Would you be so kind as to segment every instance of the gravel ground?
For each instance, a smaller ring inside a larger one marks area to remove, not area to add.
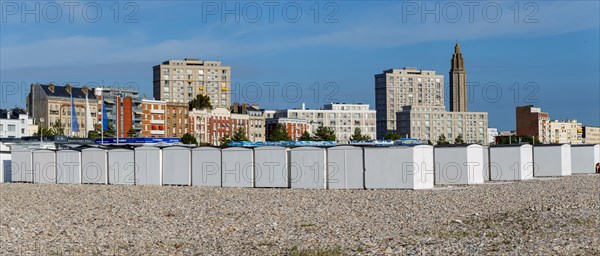
[[[310,190],[132,186],[9,184],[0,184],[0,255],[24,254],[87,254],[149,254],[172,255],[274,254],[309,255],[372,254],[530,254],[550,255],[600,254],[600,174],[549,179],[539,179],[523,182],[457,187],[446,187],[422,191],[396,190]]]

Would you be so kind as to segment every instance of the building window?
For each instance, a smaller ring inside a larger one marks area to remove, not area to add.
[[[8,127],[8,132],[15,132],[16,130],[16,126],[14,125],[10,125],[10,124],[6,127]]]

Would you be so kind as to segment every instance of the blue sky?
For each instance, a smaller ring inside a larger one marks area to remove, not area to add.
[[[241,102],[258,103],[264,108],[296,108],[304,101],[308,107],[317,108],[328,102],[358,102],[374,104],[374,74],[390,68],[415,67],[444,74],[446,85],[454,43],[460,41],[473,97],[468,110],[489,112],[490,126],[505,130],[515,129],[514,107],[518,105],[531,104],[538,105],[554,119],[577,119],[587,125],[600,126],[600,3],[596,1],[492,2],[429,2],[362,1],[330,2],[322,1],[274,2],[229,1],[225,2],[193,1],[147,1],[143,2],[81,1],[77,4],[71,1],[34,1],[20,2],[2,1],[0,32],[0,79],[2,84],[0,107],[24,106],[29,83],[46,82],[133,87],[152,99],[152,66],[169,59],[196,58],[219,61],[232,67],[233,99]]]

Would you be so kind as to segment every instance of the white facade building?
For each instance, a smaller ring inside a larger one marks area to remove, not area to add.
[[[360,129],[362,134],[369,136],[374,140],[376,136],[376,110],[370,110],[368,104],[354,104],[332,103],[326,105],[321,109],[306,109],[304,103],[300,109],[291,109],[279,111],[276,115],[279,117],[285,117],[295,119],[305,119],[308,123],[308,132],[312,134],[321,126],[331,127],[334,131],[336,136],[336,141],[344,143],[348,142],[357,127]]]
[[[444,76],[430,70],[419,70],[407,67],[402,69],[390,69],[375,75],[375,102],[377,114],[377,136],[381,140],[387,131],[394,131],[398,129],[396,126],[396,112],[401,111],[403,106],[444,106]]]
[[[488,138],[487,140],[487,144],[495,144],[495,139],[499,134],[497,128],[489,128],[488,126],[487,133]]]
[[[30,136],[30,128],[33,124],[33,120],[28,115],[26,111],[20,108],[9,109],[11,110],[0,109],[0,138],[19,138],[25,136]]]
[[[444,134],[447,140],[453,142],[460,134],[465,143],[487,144],[488,140],[488,112],[446,112],[444,107],[405,106],[402,111],[397,112],[397,121],[398,133],[403,137],[408,137],[418,139],[424,141],[431,141],[434,145],[438,140],[440,135]]]
[[[582,124],[574,120],[558,121],[560,120],[554,120],[549,122],[550,132],[550,143],[560,143],[579,144],[583,144],[583,131]]]
[[[187,58],[183,60],[169,60],[153,67],[153,88],[154,98],[165,101],[186,103],[195,98],[199,94],[207,95],[211,100],[212,107],[218,107],[227,108],[231,105],[230,78],[230,67],[222,65],[220,61],[205,61],[193,58]]]

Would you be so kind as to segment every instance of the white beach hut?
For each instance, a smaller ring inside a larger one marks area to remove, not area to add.
[[[344,146],[338,146],[327,148],[327,184],[329,189],[364,189],[364,171],[363,150],[361,147],[342,145]]]
[[[82,169],[81,184],[108,184],[108,180],[107,157],[106,150],[102,148],[92,147],[94,148],[85,148],[81,150],[81,161]]]
[[[583,144],[579,145],[571,145],[571,170],[573,174],[584,174],[595,173],[595,165],[600,162],[600,145],[598,144],[595,145],[591,144]]]
[[[56,168],[56,151],[54,150],[42,149],[32,151],[33,156],[34,178],[34,183],[56,183],[57,179]]]
[[[171,147],[166,147],[162,149],[162,154],[163,158],[162,161],[163,165],[162,170],[162,185],[191,185],[191,153],[190,148],[186,147],[176,146]]]
[[[159,147],[151,146],[142,146],[134,148],[135,168],[135,185],[161,185],[162,171],[162,151]]]
[[[477,144],[463,145],[457,144],[459,145],[438,145],[434,147],[435,173],[435,184],[452,185],[457,185],[480,184],[484,182],[484,169],[486,165],[484,161],[484,151],[482,146]]]
[[[33,182],[34,178],[33,159],[32,150],[27,148],[17,148],[11,150],[11,182]]]
[[[533,170],[534,170],[532,145],[527,144],[509,144],[505,145],[498,145],[490,146],[490,180],[495,181],[503,181],[524,180],[533,178]]]
[[[320,189],[326,189],[326,149],[317,147],[298,147],[290,149],[290,182],[291,188]]]
[[[221,151],[219,148],[209,147],[199,147],[191,150],[192,158],[192,186],[200,186],[221,187],[221,165],[222,161],[221,156]]]
[[[108,170],[109,184],[131,185],[135,185],[135,181],[136,177],[135,172],[135,155],[133,149],[119,148],[114,148],[107,151],[108,157]]]
[[[64,184],[81,184],[81,151],[77,150],[69,149],[67,150],[58,150],[56,153],[56,173],[57,183]]]
[[[221,150],[222,158],[222,169],[221,175],[223,187],[253,187],[254,183],[254,173],[253,150],[249,148],[235,147],[231,147],[229,148],[225,148]]]
[[[428,145],[420,145],[412,147],[364,147],[365,175],[365,187],[369,189],[389,189],[393,188],[400,189],[430,189],[434,187],[434,178],[433,147]]]
[[[534,174],[535,177],[567,176],[571,174],[571,145],[567,144],[542,144],[540,145],[535,145],[533,148]]]
[[[274,146],[266,146],[254,148],[255,187],[275,188],[289,188],[289,178],[290,174],[289,171],[288,158],[289,150],[284,147]]]

